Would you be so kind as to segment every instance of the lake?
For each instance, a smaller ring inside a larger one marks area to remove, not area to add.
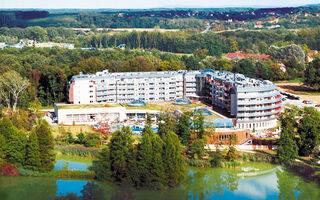
[[[136,190],[127,185],[117,186],[111,183],[101,182],[94,182],[87,180],[66,179],[43,177],[0,177],[0,200],[39,199],[54,199],[58,196],[65,195],[72,193],[81,198],[84,194],[86,198],[96,199],[163,199],[167,200],[176,199],[226,199],[249,200],[282,199],[286,200],[295,199],[301,199],[320,200],[320,187],[317,185],[304,180],[300,177],[294,175],[278,166],[275,166],[272,170],[267,170],[259,175],[254,175],[249,172],[242,172],[238,170],[226,169],[202,168],[197,168],[189,167],[187,170],[187,175],[180,185],[173,189],[160,191]]]

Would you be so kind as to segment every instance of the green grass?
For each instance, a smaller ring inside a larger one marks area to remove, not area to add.
[[[79,105],[75,105],[69,104],[71,105],[58,105],[58,108],[61,109],[84,109],[95,108],[112,107],[120,107],[120,105],[118,104],[87,104]]]
[[[60,130],[61,132],[63,128],[65,132],[69,132],[74,136],[72,137],[76,137],[76,135],[82,132],[84,133],[91,132],[95,132],[91,126],[61,126],[63,127],[56,126],[52,126],[50,127],[52,132],[52,133],[54,137],[56,137],[60,134]]]
[[[303,78],[298,78],[290,80],[279,81],[275,81],[275,83],[302,83],[303,82]]]
[[[272,163],[262,162],[243,162],[240,167],[241,168],[246,167],[250,167],[258,169],[261,171],[272,169],[276,167],[278,165],[270,164]]]
[[[85,157],[79,156],[69,155],[57,154],[56,156],[56,160],[61,160],[75,162],[88,164],[88,165],[92,164],[92,162],[96,159],[92,157]]]

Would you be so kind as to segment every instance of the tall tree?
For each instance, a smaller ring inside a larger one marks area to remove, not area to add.
[[[17,72],[12,70],[5,73],[1,76],[0,77],[0,82],[4,85],[7,90],[12,96],[13,100],[12,105],[13,111],[15,111],[18,101],[19,96],[21,92],[25,90],[29,85],[29,81],[26,79],[21,77]]]
[[[319,145],[320,135],[320,112],[318,112],[315,108],[311,107],[305,107],[303,117],[300,119],[298,127],[298,133],[300,137],[299,142],[298,140],[299,151],[299,155],[308,156],[312,153],[313,149],[318,145]]]
[[[147,126],[145,130],[143,135],[142,140],[137,153],[137,167],[139,175],[139,181],[138,186],[151,188],[156,189],[160,189],[164,187],[165,174],[164,171],[162,156],[163,147],[163,143],[161,139],[158,135],[154,134],[150,126]]]
[[[114,132],[112,137],[108,146],[110,150],[110,165],[112,174],[111,176],[115,182],[122,182],[128,179],[128,168],[131,155],[132,157],[133,149],[133,145],[132,132],[130,128],[131,127],[123,127],[119,130]]]
[[[0,123],[0,135],[3,135],[6,141],[4,147],[6,158],[8,160],[13,163],[23,165],[25,158],[25,148],[27,137],[26,139],[26,134],[22,131],[18,130],[17,128],[12,125],[11,121],[7,118],[3,118]]]
[[[191,113],[183,113],[183,114],[179,116],[178,121],[177,133],[179,137],[182,144],[186,146],[189,144],[190,136],[191,138],[190,125],[191,127],[190,117]]]
[[[183,157],[181,153],[181,145],[178,137],[174,132],[170,131],[163,136],[164,145],[163,156],[164,169],[165,169],[167,185],[170,187],[176,186],[182,178],[184,174],[184,161]]]
[[[40,164],[40,156],[38,139],[36,133],[33,131],[32,131],[28,139],[28,141],[26,147],[26,155],[25,159],[24,168],[34,170],[39,170]]]
[[[291,164],[291,163],[298,155],[298,148],[295,139],[295,130],[296,124],[295,117],[292,113],[288,113],[288,111],[286,111],[281,117],[281,128],[282,126],[281,134],[279,142],[277,154],[278,154],[280,163],[285,164]]]
[[[52,134],[50,128],[49,123],[44,120],[42,120],[39,125],[34,128],[34,130],[38,139],[40,156],[40,171],[51,171],[54,167],[55,158],[54,147],[54,142]]]

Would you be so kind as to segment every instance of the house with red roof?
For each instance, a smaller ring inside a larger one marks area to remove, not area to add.
[[[226,54],[226,58],[233,61],[239,61],[237,60],[252,58],[258,60],[267,60],[271,59],[271,56],[270,55],[260,54],[246,54],[241,51],[238,51],[233,53],[231,52],[230,52]]]

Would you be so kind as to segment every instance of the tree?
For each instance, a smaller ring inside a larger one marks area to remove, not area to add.
[[[184,175],[184,161],[183,157],[181,153],[181,145],[178,137],[174,132],[170,131],[163,136],[164,147],[163,154],[163,160],[164,168],[166,176],[166,184],[170,187],[176,186],[183,177]]]
[[[189,142],[191,135],[190,129],[191,125],[190,118],[191,113],[183,113],[183,114],[179,116],[178,121],[177,133],[180,139],[181,143],[182,144],[186,146],[190,143]]]
[[[39,125],[37,125],[34,129],[35,132],[37,136],[39,144],[40,160],[40,171],[46,172],[47,171],[51,171],[54,167],[55,158],[54,147],[54,142],[52,134],[50,128],[49,123],[44,120],[42,120]]]
[[[0,135],[4,136],[6,142],[5,143],[4,148],[2,147],[4,150],[6,157],[7,160],[15,164],[18,164],[23,165],[25,160],[25,150],[26,140],[27,142],[26,134],[22,131],[18,130],[17,128],[12,125],[11,121],[7,118],[3,118],[0,123]]]
[[[202,159],[204,155],[205,151],[204,147],[205,143],[204,144],[204,139],[196,138],[194,139],[193,139],[192,143],[189,148],[191,156],[193,157],[191,158],[198,159]]]
[[[196,134],[197,138],[201,139],[204,138],[205,131],[204,126],[204,119],[203,112],[201,111],[195,111],[193,115],[193,132]]]
[[[5,73],[1,76],[0,77],[0,81],[2,84],[12,96],[13,100],[12,106],[13,110],[14,112],[15,110],[18,102],[18,98],[21,92],[25,90],[29,85],[29,81],[28,80],[23,78],[16,72],[12,70]]]
[[[305,72],[305,76],[304,83],[309,86],[315,89],[316,90],[320,91],[320,57],[318,57],[313,60],[313,61],[308,64],[306,69]]]
[[[0,165],[3,163],[6,156],[5,152],[5,148],[6,142],[5,138],[1,133],[0,136]]]
[[[319,145],[320,133],[320,112],[318,112],[315,108],[311,107],[305,107],[303,116],[300,120],[299,124],[298,125],[298,133],[300,137],[299,141],[298,142],[299,151],[299,155],[305,156],[309,156],[317,145]]]
[[[295,132],[294,128],[296,124],[295,120],[295,116],[291,113],[287,113],[289,112],[287,111],[280,117],[281,123],[281,128],[282,126],[281,134],[278,147],[277,154],[278,154],[280,163],[285,164],[291,164],[291,163],[298,155],[298,148],[295,139]]]
[[[40,158],[39,145],[36,133],[33,131],[32,131],[28,139],[28,141],[26,147],[26,155],[25,159],[24,168],[34,170],[39,170],[40,164]]]
[[[108,146],[110,150],[110,165],[112,174],[111,175],[112,179],[116,182],[122,182],[128,179],[128,168],[131,155],[132,157],[133,149],[133,145],[132,132],[130,128],[131,127],[122,127],[121,130],[115,131],[108,145]]]
[[[100,134],[98,133],[86,133],[84,140],[84,145],[87,147],[94,147],[99,145],[101,140],[100,138]]]
[[[92,165],[90,168],[91,171],[92,169],[95,173],[98,180],[108,180],[112,179],[111,177],[112,171],[111,173],[111,168],[110,153],[109,148],[103,148],[97,157],[97,160],[93,161]]]
[[[162,157],[163,146],[163,142],[158,135],[154,134],[150,126],[146,126],[144,133],[141,140],[141,144],[139,146],[137,154],[137,171],[139,175],[137,186],[142,187],[148,187],[154,189],[160,189],[164,187],[165,177],[163,162]]]

